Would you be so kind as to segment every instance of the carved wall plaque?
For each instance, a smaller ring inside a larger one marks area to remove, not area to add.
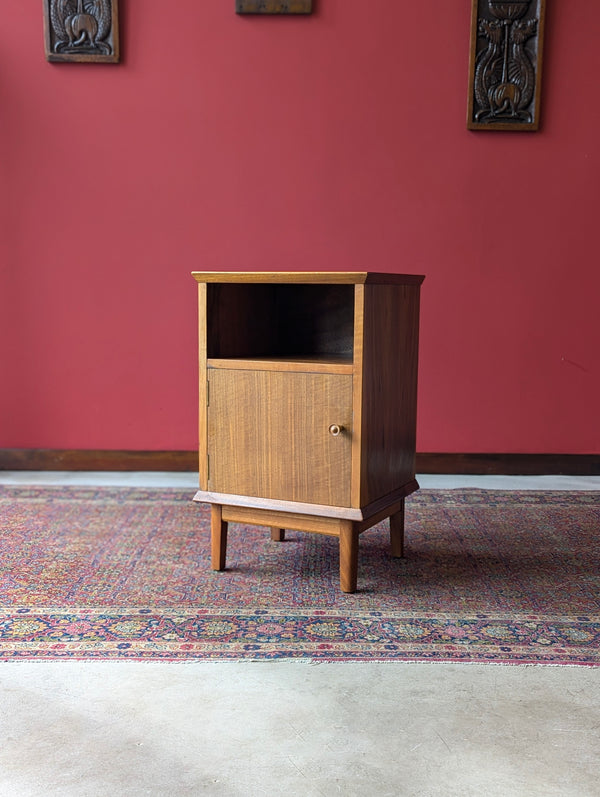
[[[471,40],[467,128],[474,130],[538,130],[539,120],[545,0],[472,0]]]
[[[44,0],[44,24],[46,57],[48,61],[100,62],[115,63],[119,61],[118,0]]]
[[[236,0],[236,13],[241,14],[308,14],[312,12],[312,0]]]

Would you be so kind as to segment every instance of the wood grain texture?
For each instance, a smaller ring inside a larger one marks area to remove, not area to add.
[[[363,381],[364,359],[364,320],[365,288],[364,284],[356,284],[354,290],[354,333],[353,382],[353,393],[352,397],[353,413],[352,459],[351,474],[351,507],[361,508],[362,494],[363,462]]]
[[[223,534],[227,535],[227,525],[231,523],[271,527],[271,540],[282,541],[285,535],[283,527],[310,533],[316,533],[339,538],[339,547],[340,587],[343,592],[352,593],[357,589],[359,538],[360,533],[378,521],[370,520],[363,529],[360,524],[350,520],[255,509],[243,506],[217,505],[212,504],[213,528],[212,538],[213,550],[213,569],[223,569],[225,565],[225,555],[223,547]],[[392,556],[402,555],[403,549],[404,519],[404,501],[393,507],[394,513],[390,518],[390,535]]]
[[[290,283],[301,284],[389,284],[421,285],[424,276],[418,275],[388,273],[378,272],[303,272],[299,271],[295,272],[276,271],[270,272],[242,272],[228,271],[224,272],[194,271],[191,276],[198,282],[215,283],[235,283],[248,284],[253,283],[270,284]]]
[[[385,521],[389,517],[402,509],[402,500],[389,506],[375,515],[370,516],[369,518],[362,521],[355,521],[355,525],[360,535],[361,534],[368,530],[378,523]]]
[[[413,481],[401,489],[381,499],[366,507],[362,511],[363,519],[355,522],[360,534],[376,524],[384,520],[402,509],[404,505],[404,501],[406,497],[419,488],[418,483]]]
[[[349,506],[351,455],[352,407],[352,380],[351,376],[230,370],[210,370],[210,399],[208,417],[208,447],[210,458],[210,489],[217,492],[336,506]],[[329,432],[329,424],[338,424],[347,431],[334,438]]]
[[[391,286],[365,285],[363,344],[363,377],[362,395],[360,505],[364,506],[392,492],[415,478],[415,459],[419,317],[419,285]]]
[[[227,522],[269,527],[273,528],[282,527],[295,530],[332,536],[339,536],[340,524],[345,521],[335,518],[324,517],[319,515],[303,515],[290,512],[284,512],[269,510],[254,509],[247,507],[223,505],[223,517]]]
[[[207,367],[212,368],[232,370],[251,370],[287,372],[312,373],[344,374],[351,375],[353,371],[353,364],[347,362],[345,358],[336,358],[332,356],[326,358],[318,357],[305,357],[296,358],[284,357],[278,358],[270,357],[246,359],[225,359],[209,358]]]
[[[342,592],[348,593],[352,593],[356,592],[357,586],[358,564],[358,542],[359,538],[358,531],[354,523],[350,521],[342,521],[340,524],[339,536],[340,534],[340,548],[339,552],[340,560],[340,587]]]
[[[211,491],[197,490],[192,500],[199,503],[220,503],[238,507],[245,507],[273,512],[299,514],[303,516],[309,515],[315,515],[337,519],[348,519],[358,521],[362,521],[365,517],[360,509],[282,500],[275,500],[266,498]]]
[[[419,485],[415,478],[391,493],[379,498],[362,508],[361,512],[364,520],[371,521],[373,517],[379,517],[382,519],[388,516],[391,512],[396,511],[392,507],[414,492],[419,489]]]
[[[208,489],[208,457],[207,428],[208,394],[207,369],[207,285],[200,283],[198,287],[198,304],[199,326],[198,330],[199,342],[198,356],[199,382],[198,434],[199,442],[198,466],[199,472],[199,485],[201,489]]]
[[[226,565],[226,556],[228,527],[227,523],[223,518],[221,505],[213,504],[211,507],[211,566],[213,570],[221,571],[225,569]]]

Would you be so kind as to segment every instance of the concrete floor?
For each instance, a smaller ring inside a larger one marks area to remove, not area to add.
[[[313,664],[306,662],[217,663],[21,662],[0,663],[0,797],[87,797],[155,795],[293,796],[438,797],[589,797],[600,796],[600,669],[569,667],[431,664]],[[0,483],[82,483],[170,485],[195,488],[196,476],[189,474],[53,474],[3,473]],[[422,487],[478,486],[487,488],[600,489],[600,479],[469,477],[420,477]]]

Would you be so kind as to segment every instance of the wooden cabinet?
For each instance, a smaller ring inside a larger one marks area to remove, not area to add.
[[[200,369],[199,462],[200,489],[194,499],[212,504],[212,567],[220,571],[225,565],[228,522],[241,522],[271,527],[273,540],[282,540],[286,528],[333,535],[340,538],[340,579],[343,592],[356,591],[359,534],[389,516],[392,555],[403,555],[404,498],[419,487],[414,475],[419,302],[421,276],[356,272],[274,273],[193,272],[199,288],[199,365]]]

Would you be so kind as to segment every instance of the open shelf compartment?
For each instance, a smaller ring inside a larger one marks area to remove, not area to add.
[[[302,364],[329,363],[333,366],[351,365],[353,360],[354,322],[354,284],[338,284],[208,283],[207,288],[207,354],[210,366],[221,367],[224,360],[240,361],[245,360],[256,363],[255,367],[287,362],[300,368]]]

